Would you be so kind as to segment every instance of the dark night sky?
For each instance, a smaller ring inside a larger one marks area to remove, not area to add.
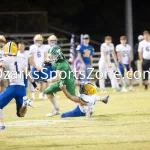
[[[125,11],[124,7],[125,1],[123,0],[77,0],[73,1],[69,0],[36,0],[36,3],[29,0],[21,0],[23,1],[17,0],[19,1],[9,1],[12,3],[8,3],[8,1],[3,1],[0,6],[0,12],[11,11],[48,11],[48,21],[50,25],[70,31],[78,34],[83,33],[89,33],[93,39],[98,40],[105,35],[112,35],[116,39],[121,35],[125,34]],[[149,18],[150,10],[150,0],[133,0],[133,20],[134,34],[135,38],[138,34],[141,34],[143,30],[147,29],[148,31],[150,28],[150,16]],[[12,18],[6,19],[6,17],[0,16],[1,20],[0,26],[0,30],[6,32],[10,32],[2,25],[5,23],[14,19]]]

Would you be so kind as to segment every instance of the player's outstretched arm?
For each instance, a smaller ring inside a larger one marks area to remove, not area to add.
[[[79,103],[80,102],[80,98],[76,96],[71,95],[67,90],[65,85],[62,84],[62,82],[60,82],[60,87],[59,85],[60,88],[66,96],[66,97],[72,101],[77,102],[75,103]]]
[[[39,90],[35,82],[34,83],[34,78],[32,77],[31,72],[28,74],[27,67],[24,67],[24,73],[25,75],[29,80],[35,89]]]

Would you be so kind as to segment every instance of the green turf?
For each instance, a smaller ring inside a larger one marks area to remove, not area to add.
[[[36,109],[29,108],[27,114],[25,118],[17,118],[15,114],[15,105],[12,101],[4,110],[4,116],[7,127],[6,131],[0,131],[0,150],[67,150],[123,150],[146,150],[150,149],[150,91],[145,92],[142,88],[136,87],[136,92],[120,93],[110,93],[110,99],[107,105],[101,103],[97,103],[95,107],[95,112],[91,118],[82,117],[78,118],[60,119],[60,117],[58,116],[51,118],[46,117],[45,114],[51,111],[51,106],[49,100],[35,100]],[[77,105],[72,102],[66,99],[62,93],[59,93],[58,103],[62,112],[73,109]]]

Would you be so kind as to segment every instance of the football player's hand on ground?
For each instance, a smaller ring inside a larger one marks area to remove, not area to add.
[[[66,89],[66,85],[63,85],[63,83],[61,81],[59,87],[61,90],[65,90]]]

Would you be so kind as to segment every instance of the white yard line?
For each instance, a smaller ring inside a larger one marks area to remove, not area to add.
[[[25,120],[21,121],[14,121],[5,123],[6,126],[40,126],[44,125],[53,124],[67,122],[71,122],[71,120]]]

